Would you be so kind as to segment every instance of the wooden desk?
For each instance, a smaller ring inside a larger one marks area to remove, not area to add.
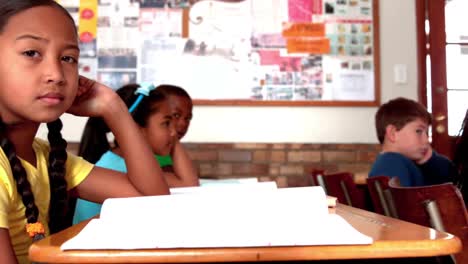
[[[77,234],[87,222],[79,224],[54,235],[48,237],[30,246],[29,255],[32,261],[51,263],[182,263],[200,262],[281,261],[320,260],[365,259],[419,257],[427,257],[453,254],[461,250],[461,243],[458,238],[446,233],[436,231],[432,229],[380,215],[370,212],[338,204],[335,211],[361,232],[374,238],[375,242],[371,245],[312,246],[282,247],[238,248],[184,249],[125,250],[67,251],[61,251],[60,246],[63,242]]]
[[[368,176],[367,173],[356,173],[358,174],[354,174],[354,178],[353,179],[355,183],[355,184],[360,185],[365,185],[367,184],[367,180]]]

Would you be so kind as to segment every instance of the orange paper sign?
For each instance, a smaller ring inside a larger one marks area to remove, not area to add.
[[[325,35],[325,25],[322,23],[284,23],[283,26],[283,31],[282,33],[283,37],[324,37]]]
[[[330,53],[330,40],[326,38],[318,38],[320,39],[312,38],[291,38],[287,40],[287,49],[288,53],[301,53],[322,54],[326,54]]]

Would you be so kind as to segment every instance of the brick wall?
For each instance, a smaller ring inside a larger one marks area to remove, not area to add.
[[[309,184],[305,175],[313,169],[323,169],[331,173],[341,171],[347,171],[358,175],[367,175],[371,165],[380,149],[379,144],[286,144],[246,143],[219,143],[185,143],[184,145],[198,168],[200,177],[205,178],[231,178],[256,177],[262,180],[276,180],[280,186],[301,186]],[[69,143],[69,149],[76,153],[77,143]]]
[[[216,144],[190,143],[185,145],[192,159],[198,165],[200,177],[207,178],[257,177],[261,180],[276,180],[280,185],[291,186],[300,186],[308,184],[306,175],[313,169],[323,169],[331,173],[341,171],[352,172],[357,175],[367,175],[371,165],[380,149],[380,145],[374,144],[272,144],[256,143],[240,144],[236,143],[230,144]]]

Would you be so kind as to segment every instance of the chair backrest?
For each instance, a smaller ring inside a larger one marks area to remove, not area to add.
[[[468,216],[464,202],[461,193],[453,184],[449,183],[416,187],[403,187],[399,185],[398,177],[394,177],[389,182],[389,187],[394,205],[399,218],[403,220],[426,226],[455,235],[461,239],[463,244],[463,252],[455,255],[457,263],[468,263]]]
[[[317,179],[318,185],[322,186],[328,195],[336,197],[340,203],[346,204],[350,206],[366,209],[365,200],[365,195],[363,191],[357,187],[353,179],[353,174],[348,172],[343,172],[339,173],[319,175],[318,174]]]
[[[366,179],[367,186],[372,203],[374,212],[388,216],[395,216],[391,212],[390,206],[387,200],[386,196],[386,192],[388,192],[388,183],[391,177],[387,176],[373,176],[375,177],[370,177]]]
[[[319,169],[313,169],[309,174],[309,185],[314,186],[320,186],[326,191],[325,183],[324,182],[323,177],[325,173],[325,170]]]

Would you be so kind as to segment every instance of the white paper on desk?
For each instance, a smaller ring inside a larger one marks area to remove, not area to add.
[[[254,182],[250,181],[242,182],[236,182],[234,183],[230,180],[213,180],[213,182],[207,183],[209,184],[193,187],[185,187],[171,188],[170,191],[171,194],[180,194],[197,193],[204,194],[208,192],[221,192],[223,193],[228,191],[231,192],[233,191],[239,193],[247,192],[270,191],[278,189],[276,182],[271,181],[267,182]]]
[[[225,185],[230,184],[228,185],[237,184],[251,184],[260,183],[262,182],[258,182],[258,179],[254,177],[250,177],[248,178],[236,178],[216,179],[202,179],[204,178],[199,179],[200,185],[202,187],[214,185]]]
[[[371,244],[373,239],[360,233],[338,215],[328,213],[325,193],[321,187],[298,187],[296,188],[286,188],[260,192],[244,191],[241,195],[235,192],[215,193],[201,195],[194,193],[175,195],[129,198],[107,199],[103,205],[100,219],[93,219],[78,235],[61,245],[61,250],[82,249],[124,249],[240,247],[282,246],[303,245]]]

